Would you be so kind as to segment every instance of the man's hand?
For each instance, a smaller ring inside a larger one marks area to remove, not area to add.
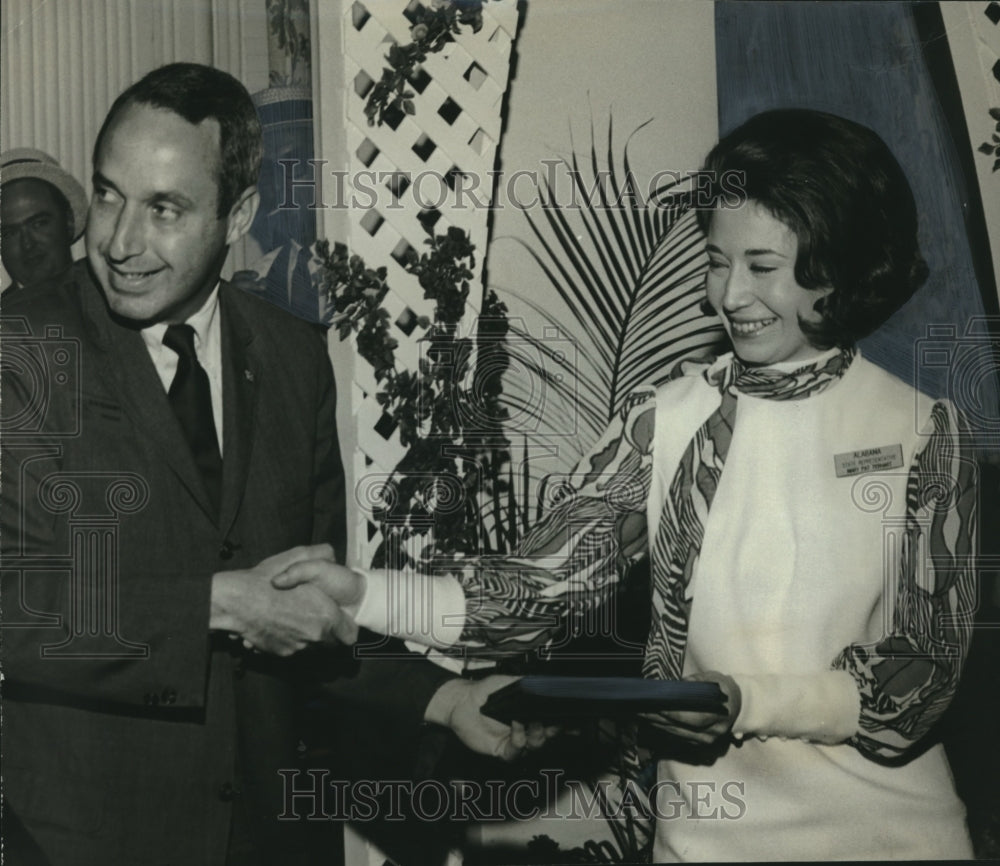
[[[723,714],[686,711],[681,711],[654,713],[644,713],[640,715],[658,729],[690,741],[703,744],[710,744],[730,734],[741,709],[741,690],[732,677],[713,671],[694,674],[684,679],[718,683],[726,697],[727,712]]]
[[[330,597],[314,586],[306,584],[289,591],[274,589],[270,580],[296,562],[334,556],[329,544],[294,548],[266,559],[252,569],[221,572],[213,576],[211,600],[210,628],[231,632],[243,638],[244,643],[262,651],[286,657],[315,643],[354,643],[358,637],[355,622]]]
[[[492,693],[515,681],[517,677],[493,675],[480,680],[453,679],[444,683],[433,696],[425,712],[425,720],[451,728],[467,747],[480,754],[498,757],[505,761],[512,761],[527,750],[537,749],[558,733],[559,728],[534,723],[526,726],[516,721],[510,726],[483,715],[480,709]]]
[[[363,575],[337,563],[331,549],[328,556],[311,557],[305,560],[297,559],[272,578],[271,583],[277,589],[286,590],[306,586],[312,586],[319,590],[340,606],[355,613],[364,596],[367,583]]]

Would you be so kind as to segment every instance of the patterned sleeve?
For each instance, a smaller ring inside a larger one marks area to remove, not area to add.
[[[645,390],[635,393],[592,450],[580,462],[571,474],[560,479],[554,503],[523,539],[515,555],[469,558],[446,569],[461,582],[467,600],[465,627],[459,642],[467,654],[490,657],[522,653],[551,641],[565,622],[585,615],[609,597],[625,567],[647,552],[646,502],[651,482],[651,448],[655,410],[655,391]]]
[[[850,742],[865,756],[881,762],[899,759],[924,736],[948,706],[954,694],[969,647],[977,593],[975,562],[977,491],[975,464],[959,443],[968,441],[966,422],[948,403],[938,402],[932,410],[932,432],[911,465],[907,485],[906,528],[901,551],[899,580],[896,588],[892,632],[875,646],[852,645],[843,651],[833,665],[851,674],[860,690],[860,729]]]

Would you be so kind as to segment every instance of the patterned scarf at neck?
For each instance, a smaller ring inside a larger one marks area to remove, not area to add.
[[[773,368],[749,366],[736,356],[727,356],[705,371],[706,380],[716,386],[721,393],[740,394],[767,399],[786,400],[802,399],[824,390],[844,375],[857,353],[854,345],[844,349],[824,354],[817,359],[787,372]]]
[[[722,398],[718,407],[700,427],[686,449],[671,482],[652,547],[652,594],[653,616],[643,666],[645,677],[678,680],[682,675],[690,607],[687,590],[699,557],[706,521],[731,443],[738,399],[740,395],[777,400],[798,400],[820,393],[842,378],[856,355],[856,349],[852,346],[822,355],[812,362],[789,371],[752,367],[731,355],[724,356],[705,371],[706,380],[720,391]]]

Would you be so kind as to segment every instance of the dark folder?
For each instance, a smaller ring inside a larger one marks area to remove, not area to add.
[[[727,712],[725,695],[717,683],[620,677],[588,677],[526,676],[492,694],[482,708],[484,714],[502,722],[567,722],[588,718],[626,718],[644,712],[675,711],[679,710],[722,713]]]

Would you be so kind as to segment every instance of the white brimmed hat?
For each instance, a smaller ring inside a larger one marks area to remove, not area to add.
[[[74,241],[82,235],[86,224],[88,205],[87,196],[81,184],[52,157],[44,152],[33,148],[14,148],[0,155],[0,186],[19,179],[31,178],[48,182],[58,189],[66,199],[72,212],[73,226],[72,236]]]

